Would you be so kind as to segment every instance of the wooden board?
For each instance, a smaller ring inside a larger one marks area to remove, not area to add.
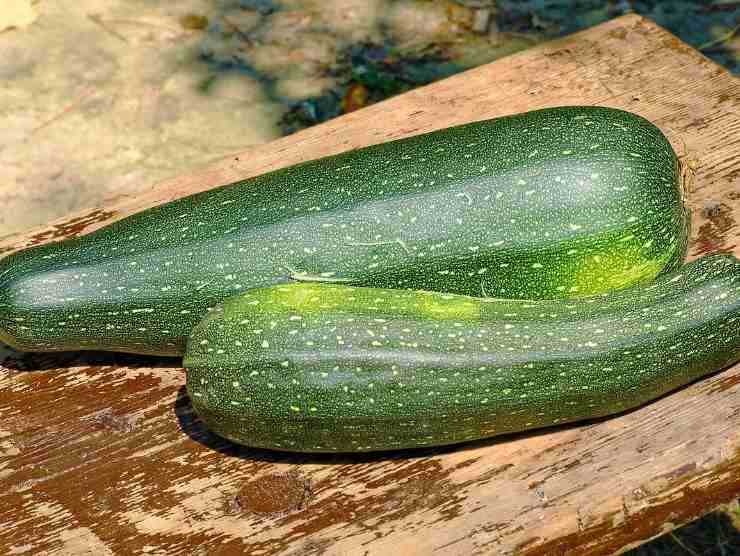
[[[690,520],[740,495],[740,366],[735,366],[638,410],[613,419],[442,449],[354,456],[305,456],[238,448],[208,433],[194,415],[183,388],[184,376],[179,360],[112,354],[25,355],[8,352],[0,369],[0,553],[7,554],[370,554],[609,554],[628,548]],[[86,232],[141,208],[267,170],[369,144],[465,122],[554,105],[595,104],[624,108],[644,115],[664,130],[679,151],[687,150],[698,169],[691,199],[695,222],[691,257],[717,250],[740,252],[740,86],[728,73],[649,21],[631,15],[467,72],[228,159],[200,172],[168,181],[140,199],[123,198],[28,234],[2,239],[0,246],[5,251]]]

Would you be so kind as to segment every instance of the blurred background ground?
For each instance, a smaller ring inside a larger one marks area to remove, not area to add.
[[[3,0],[0,10],[0,142],[0,235],[26,230],[118,194],[134,195],[163,179],[355,109],[558,36],[562,36],[632,11],[648,16],[735,73],[740,71],[740,0],[669,1],[463,0],[182,0],[175,3],[159,0]]]
[[[3,0],[0,9],[0,196],[0,236],[26,230],[117,195],[135,195],[161,180],[375,102],[556,37],[565,35],[633,11],[647,16],[734,73],[740,73],[740,0],[565,1],[561,0],[227,0]],[[740,555],[740,508],[734,504],[629,553],[633,555]]]

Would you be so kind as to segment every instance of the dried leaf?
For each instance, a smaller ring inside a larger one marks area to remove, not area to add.
[[[19,28],[27,26],[34,22],[38,16],[37,10],[32,4],[32,0],[3,0],[3,6],[0,12],[0,32],[4,31],[11,28]]]

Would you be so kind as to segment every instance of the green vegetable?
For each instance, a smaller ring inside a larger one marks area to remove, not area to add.
[[[604,416],[631,409],[740,359],[740,262],[733,256],[712,254],[658,278],[654,283],[580,299],[535,301],[477,298],[434,292],[392,290],[324,284],[291,284],[259,289],[229,299],[194,328],[186,354],[187,388],[195,410],[211,430],[233,441],[250,446],[303,452],[364,451],[442,445]]]
[[[208,310],[227,297],[250,289],[302,279],[379,287],[428,290],[513,298],[560,298],[593,294],[646,280],[681,263],[686,253],[689,216],[683,205],[681,174],[676,156],[660,130],[642,118],[623,111],[598,107],[572,107],[548,109],[460,126],[308,162],[178,200],[138,213],[83,237],[25,250],[0,261],[0,339],[19,349],[33,351],[96,349],[172,355],[182,354],[188,332]]]

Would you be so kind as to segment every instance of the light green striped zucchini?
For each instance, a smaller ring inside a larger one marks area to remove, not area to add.
[[[535,301],[474,298],[449,294],[302,283],[257,289],[229,299],[194,328],[184,361],[187,372],[187,388],[194,408],[211,430],[235,442],[256,447],[311,452],[364,451],[442,445],[604,416],[631,409],[706,374],[724,367],[740,359],[740,261],[729,255],[711,255],[658,278],[654,283],[580,299]]]

